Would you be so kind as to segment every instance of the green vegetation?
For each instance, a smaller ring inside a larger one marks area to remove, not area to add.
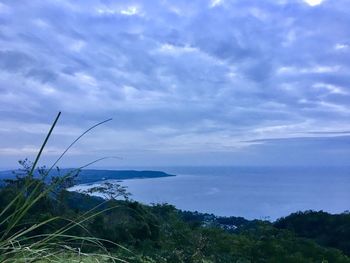
[[[103,192],[107,200],[84,193],[70,192],[66,189],[74,184],[80,169],[72,170],[60,176],[48,176],[53,168],[36,167],[41,154],[59,116],[58,115],[35,161],[31,163],[26,160],[20,162],[22,168],[13,178],[2,181],[0,192],[0,262],[129,262],[152,263],[200,263],[291,262],[350,262],[349,251],[350,236],[348,232],[350,222],[348,214],[334,216],[319,212],[312,212],[295,214],[272,223],[260,220],[248,221],[243,218],[229,217],[217,217],[213,215],[181,211],[168,204],[148,206],[130,200],[126,187],[109,183],[93,188],[90,192]],[[337,234],[342,239],[335,242]]]
[[[35,188],[39,189],[35,195],[40,198],[28,210],[18,222],[9,230],[12,220],[2,220],[0,231],[7,238],[12,237],[12,242],[2,239],[0,262],[70,262],[80,262],[95,262],[92,258],[105,262],[119,259],[128,262],[237,262],[350,262],[349,258],[340,250],[323,247],[310,239],[301,238],[291,231],[278,228],[285,219],[281,219],[274,224],[261,220],[250,221],[240,218],[230,217],[226,218],[193,212],[183,212],[168,204],[148,206],[132,201],[111,199],[107,201],[81,193],[69,192],[64,189],[73,183],[74,175],[69,177],[55,178],[49,183],[44,183],[42,178],[29,178],[25,173],[29,173],[29,167],[25,161],[24,174],[7,181],[0,191],[0,211],[5,211],[9,204],[20,197],[22,204],[33,194]],[[301,228],[302,220],[295,223],[290,220],[289,226],[294,226],[293,232]],[[305,220],[305,229],[323,232],[320,228],[314,229]],[[317,216],[323,213],[314,213],[313,223],[323,224],[323,220],[317,221]],[[14,210],[9,209],[2,216],[14,214]],[[350,240],[349,236],[343,236],[343,241]],[[45,173],[45,169],[41,169],[41,173]]]
[[[322,211],[306,211],[302,212],[294,213],[284,218],[277,220],[274,225],[276,228],[283,229],[287,229],[295,233],[299,236],[311,239],[324,246],[333,247],[342,250],[346,255],[350,256],[350,213],[348,212],[336,215],[332,215]]]
[[[37,155],[33,163],[31,163],[26,160],[20,162],[23,168],[20,174],[16,175],[15,179],[9,179],[4,181],[0,190],[0,262],[46,262],[61,261],[61,255],[70,257],[74,252],[80,261],[88,257],[97,257],[114,261],[119,259],[111,255],[105,248],[102,243],[103,241],[89,235],[75,235],[73,231],[77,228],[84,228],[83,223],[93,217],[105,211],[92,212],[94,211],[86,211],[85,213],[73,218],[65,218],[61,216],[66,214],[60,211],[67,187],[71,185],[74,179],[74,173],[80,170],[73,171],[61,177],[51,177],[49,183],[47,183],[49,174],[55,165],[65,153],[85,132],[80,136],[67,148],[50,169],[42,168],[36,168],[39,160],[47,142],[60,116],[60,112],[56,118]],[[88,254],[82,253],[80,248],[83,244],[88,247],[97,249],[103,252],[102,254]],[[75,244],[81,244],[79,248]]]

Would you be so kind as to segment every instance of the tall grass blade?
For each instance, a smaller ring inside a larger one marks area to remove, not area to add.
[[[38,154],[37,155],[35,160],[29,173],[29,176],[32,176],[34,172],[36,166],[46,145],[47,142],[50,137],[53,130],[56,125],[59,118],[61,114],[61,112],[59,112],[54,121],[40,149]]]
[[[52,165],[48,170],[47,174],[48,173],[56,166],[56,165],[62,158],[73,145],[82,138],[82,137],[93,129],[103,124],[112,120],[112,118],[105,120],[98,123],[92,126],[85,131],[74,140],[64,151],[59,157]]]

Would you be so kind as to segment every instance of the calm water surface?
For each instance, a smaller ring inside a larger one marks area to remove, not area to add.
[[[145,203],[167,203],[175,205],[179,209],[212,213],[224,216],[242,216],[249,219],[258,218],[267,218],[273,220],[279,217],[284,216],[296,211],[310,209],[327,211],[333,213],[338,213],[350,209],[350,168],[266,168],[208,167],[191,168],[157,168],[169,173],[175,174],[178,176],[161,178],[124,180],[122,184],[128,186],[133,199]]]

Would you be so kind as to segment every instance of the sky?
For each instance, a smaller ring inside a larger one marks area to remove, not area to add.
[[[93,130],[80,140],[58,164],[62,167],[77,167],[104,156],[116,156],[121,158],[101,161],[95,167],[205,165],[350,165],[350,6],[348,0],[160,0],[151,1],[73,0],[20,1],[13,0],[0,0],[0,169],[17,167],[17,161],[26,157],[33,160],[57,113],[63,111],[45,150],[40,164],[50,165],[73,140],[92,125],[109,118],[113,120]]]

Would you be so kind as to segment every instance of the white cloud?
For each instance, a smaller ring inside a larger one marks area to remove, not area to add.
[[[334,46],[335,50],[345,50],[349,49],[350,46],[346,44],[343,44],[339,43]]]
[[[118,14],[127,16],[142,15],[141,10],[139,6],[129,6],[125,8],[121,8],[117,7],[117,8],[112,7],[108,7],[104,6],[106,7],[97,8],[96,10],[98,14],[103,15],[114,15]]]
[[[34,146],[23,146],[25,147],[18,148],[14,148],[6,147],[0,148],[0,156],[2,155],[6,156],[11,155],[20,155],[24,156],[29,155],[36,155],[34,154],[38,153],[38,148]]]
[[[254,7],[250,9],[250,11],[251,15],[258,19],[262,21],[266,21],[270,16],[270,14],[264,10],[260,9],[256,7]]]
[[[308,68],[301,70],[301,73],[331,73],[338,72],[341,68],[341,67],[337,65],[335,66],[317,66],[312,68]]]
[[[325,111],[329,111],[328,110],[337,112],[341,114],[344,114],[349,115],[350,113],[350,108],[341,104],[338,104],[325,101],[320,101],[322,102],[317,102],[317,104],[323,107]]]
[[[86,73],[82,72],[77,72],[76,74],[75,72],[76,81],[77,79],[78,83],[82,85],[82,89],[84,85],[86,85],[96,87],[97,85],[97,80],[92,76]]]
[[[252,130],[253,135],[250,136],[257,138],[255,139],[270,138],[277,138],[275,137],[281,138],[300,137],[305,136],[305,133],[310,130],[314,128],[314,124],[312,120],[307,119],[301,122],[283,124],[275,125],[271,125],[267,123],[263,126],[258,127]]]
[[[76,40],[78,41],[73,41],[73,43],[69,46],[70,50],[74,51],[75,52],[80,52],[86,45],[86,43],[85,42],[81,40]]]
[[[44,95],[53,95],[57,94],[57,90],[54,87],[47,84],[40,84],[39,87],[40,87],[39,92],[40,92]]]
[[[330,93],[344,95],[348,95],[349,93],[343,88],[335,85],[324,83],[317,83],[313,85],[313,88],[320,89],[324,89],[330,92]]]
[[[224,1],[225,0],[211,0],[210,6],[211,8],[222,5]]]
[[[304,3],[305,1],[308,5],[312,6],[316,6],[322,4],[322,2],[325,0],[304,0]]]
[[[99,8],[96,10],[98,14],[103,15],[110,15],[117,14],[118,12],[117,10],[110,8],[105,7],[103,8]]]
[[[280,74],[299,74],[322,73],[334,73],[339,71],[340,69],[341,71],[341,67],[337,65],[333,66],[326,66],[316,65],[318,66],[308,67],[295,67],[283,66],[277,69],[277,73]]]
[[[33,20],[33,24],[40,28],[47,29],[50,27],[48,23],[44,20],[39,18],[37,18]]]
[[[39,146],[29,145],[25,145],[27,146],[14,148],[12,147],[6,147],[0,148],[0,156],[12,156],[10,155],[16,156],[20,156],[24,157],[24,156],[28,157],[31,156],[38,154],[39,148]],[[51,156],[57,156],[64,152],[65,148],[50,147],[46,147],[42,153],[46,156],[50,155]],[[69,155],[79,155],[85,153],[76,149],[72,149],[66,154]]]
[[[166,43],[167,44],[163,44],[159,47],[158,51],[162,53],[166,53],[175,55],[178,54],[189,53],[198,51],[196,48],[188,46],[189,45],[181,46],[176,46]]]
[[[183,11],[179,8],[175,6],[171,6],[170,5],[169,10],[177,15],[182,16],[183,15]]]
[[[130,16],[139,14],[140,11],[138,7],[136,6],[131,6],[125,9],[123,9],[119,12],[123,15],[125,15]]]

